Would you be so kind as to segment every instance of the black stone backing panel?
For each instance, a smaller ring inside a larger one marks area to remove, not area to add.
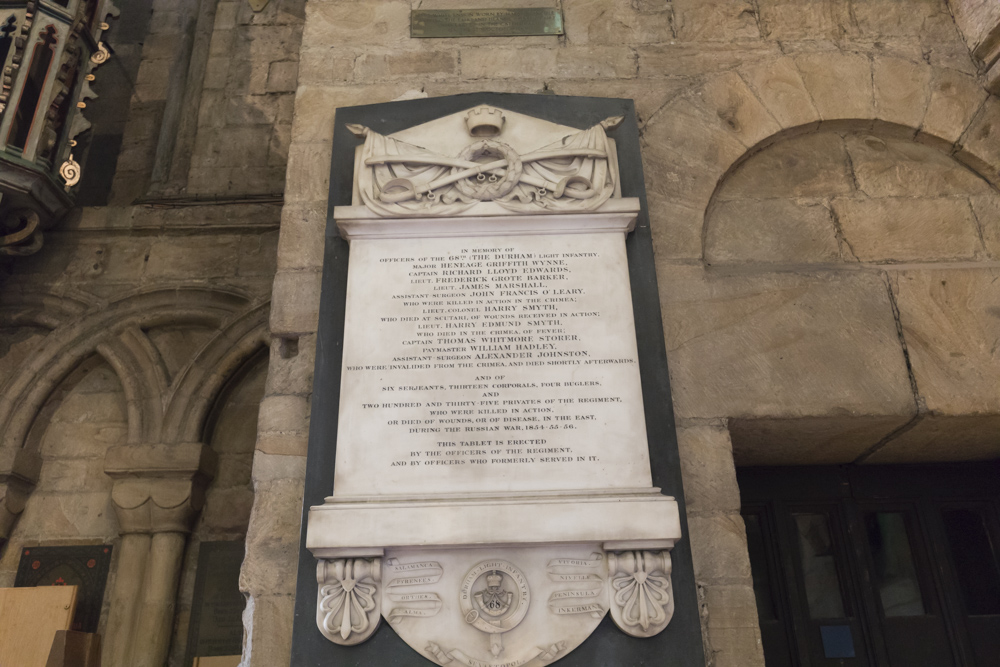
[[[351,204],[355,147],[361,142],[344,127],[348,123],[361,123],[380,133],[388,134],[484,103],[580,129],[589,128],[607,117],[623,115],[626,121],[609,135],[616,139],[623,197],[640,197],[642,208],[635,231],[626,240],[653,485],[679,500],[683,538],[672,552],[676,613],[667,628],[654,638],[635,639],[618,630],[608,615],[584,644],[553,664],[562,667],[699,667],[705,664],[696,591],[689,542],[653,252],[634,105],[632,100],[544,95],[477,93],[344,108],[338,109],[333,144],[328,218],[302,522],[291,667],[427,667],[435,665],[405,644],[384,620],[371,638],[358,646],[346,647],[332,643],[320,634],[315,621],[317,595],[316,560],[305,547],[306,524],[309,507],[322,504],[333,491],[347,278],[348,244],[340,237],[333,219],[334,206]]]

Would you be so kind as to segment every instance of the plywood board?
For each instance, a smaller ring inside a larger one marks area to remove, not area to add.
[[[0,589],[0,665],[16,665],[20,667],[45,667],[56,632],[69,629],[75,611],[77,586],[43,586],[45,587]]]

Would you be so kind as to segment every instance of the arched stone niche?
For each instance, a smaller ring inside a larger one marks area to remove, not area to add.
[[[79,539],[107,541],[120,536],[109,586],[105,639],[106,660],[113,665],[165,662],[170,648],[176,596],[189,531],[196,532],[189,564],[195,564],[197,542],[204,539],[241,539],[245,536],[253,494],[250,481],[257,407],[264,388],[268,306],[236,292],[196,288],[140,290],[108,302],[11,289],[0,299],[0,322],[13,349],[26,352],[18,362],[7,363],[2,377],[4,402],[0,403],[0,474],[2,481],[5,537],[27,505],[28,521],[19,525],[14,538],[42,543]],[[9,549],[2,568],[15,569],[18,549]],[[172,660],[183,660],[182,647]]]
[[[777,142],[744,160],[721,183],[706,214],[704,237],[706,263],[713,266],[744,263],[777,264],[820,264],[825,263],[888,264],[986,260],[1000,256],[1000,194],[990,183],[948,154],[911,139],[876,130],[844,131],[822,130]]]
[[[992,436],[998,421],[992,379],[998,363],[988,348],[997,335],[990,314],[1000,234],[1000,194],[993,185],[950,155],[897,132],[845,127],[803,134],[777,142],[747,157],[731,170],[716,191],[704,220],[704,260],[718,287],[737,280],[745,291],[721,298],[730,314],[754,312],[732,329],[730,380],[768,389],[765,396],[730,408],[730,428],[738,464],[893,462],[987,459],[1000,453]],[[790,419],[783,411],[799,408],[802,413]]]

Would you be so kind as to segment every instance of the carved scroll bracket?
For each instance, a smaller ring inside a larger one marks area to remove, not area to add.
[[[334,560],[320,559],[317,566],[317,580],[319,584],[317,604],[317,625],[322,634],[332,642],[343,645],[356,645],[368,639],[378,627],[381,616],[381,587],[382,558],[347,558]]]
[[[674,599],[671,581],[672,564],[669,550],[657,551],[629,551],[608,553],[608,569],[611,580],[611,615],[617,626],[625,633],[635,637],[652,637],[666,628],[674,613]]]

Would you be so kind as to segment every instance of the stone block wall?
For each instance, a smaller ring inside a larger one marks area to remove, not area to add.
[[[1000,6],[990,0],[950,0],[950,6],[956,22],[963,34],[974,57],[980,65],[988,88],[995,93],[1000,92],[1000,27]]]
[[[240,509],[230,517],[216,514],[211,497],[186,555],[171,664],[177,664],[200,537],[242,532],[250,487],[254,492],[240,587],[247,596],[244,666],[274,667],[288,660],[332,139],[337,107],[484,90],[631,98],[636,101],[696,569],[710,665],[763,665],[734,469],[736,464],[921,461],[998,456],[985,435],[998,426],[996,285],[1000,248],[1000,104],[977,79],[992,42],[993,4],[963,0],[866,0],[496,0],[492,6],[560,6],[567,31],[562,37],[411,39],[409,11],[462,6],[460,0],[272,0],[257,14],[245,0],[153,0],[109,206],[79,209],[49,235],[43,251],[18,263],[0,298],[0,380],[11,397],[35,368],[60,397],[26,439],[40,446],[40,482],[0,563],[0,577],[12,578],[16,542],[113,539],[118,531],[101,465],[106,447],[135,441],[149,403],[131,396],[106,357],[87,354],[63,370],[46,354],[61,348],[66,359],[114,322],[151,322],[163,314],[202,321],[244,361],[264,339],[254,337],[270,299],[268,369],[250,378],[238,411],[242,444],[257,394],[262,392],[254,453],[222,451],[217,499]],[[186,325],[146,327],[168,377],[177,375],[207,338]],[[211,366],[227,378],[236,370],[221,350]]]
[[[897,276],[875,267],[887,263],[970,263],[960,268],[988,281],[996,259],[989,249],[994,230],[975,212],[993,206],[993,187],[971,171],[989,163],[997,142],[973,137],[991,136],[994,113],[947,5],[939,0],[696,2],[564,0],[566,33],[563,37],[410,39],[408,15],[418,2],[372,2],[307,1],[273,301],[271,375],[285,379],[310,366],[317,314],[327,179],[336,107],[425,95],[443,95],[482,90],[635,98],[644,141],[644,158],[691,526],[709,661],[717,666],[762,664],[732,449],[741,461],[819,462],[853,460],[913,421],[919,410],[905,345],[920,336],[905,314],[907,298]],[[309,379],[269,384],[264,410],[281,412],[259,436],[289,456],[303,456]],[[980,326],[968,339],[994,336],[988,320],[969,314]],[[253,517],[265,526],[273,512],[264,505]],[[801,180],[770,177],[776,164]],[[458,6],[443,0],[419,3],[422,9]],[[755,194],[736,201],[730,193],[740,188]],[[922,455],[899,440],[905,458]],[[251,649],[246,663],[263,665]],[[281,352],[298,344],[296,357]]]

